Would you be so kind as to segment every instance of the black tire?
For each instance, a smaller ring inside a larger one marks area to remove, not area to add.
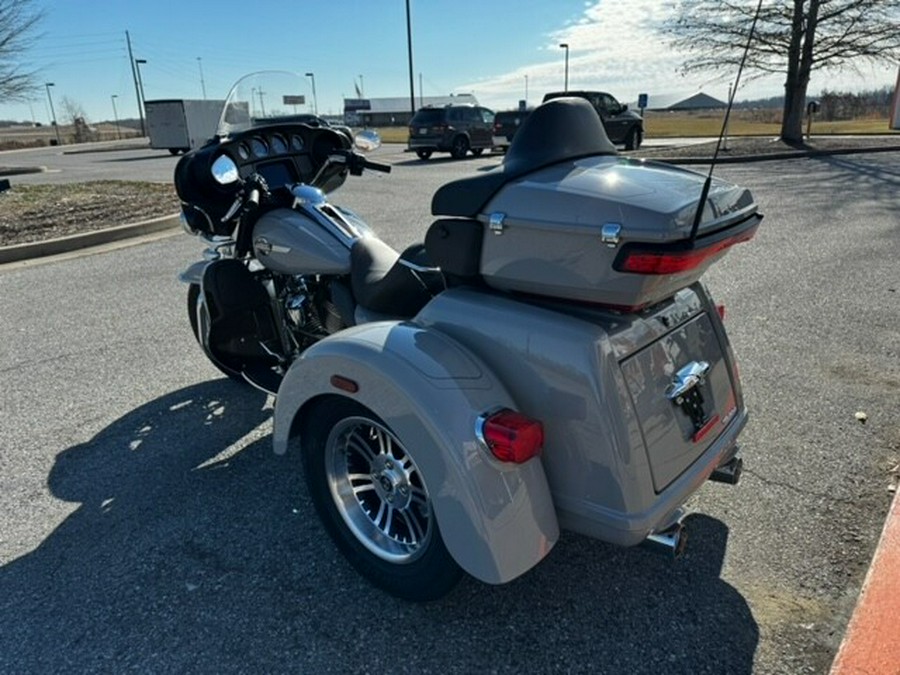
[[[471,149],[471,151],[474,156],[477,157],[481,156],[484,150],[483,148],[475,148]]]
[[[423,150],[419,149],[421,150],[416,150],[416,154],[420,160],[428,160],[432,154],[432,150]]]
[[[469,141],[467,137],[463,135],[459,135],[453,139],[451,146],[451,156],[456,159],[461,159],[465,157],[469,150]]]
[[[193,334],[196,340],[212,364],[221,372],[233,380],[244,384],[248,384],[245,379],[238,370],[233,369],[222,363],[207,352],[200,339],[197,314],[198,302],[200,294],[200,288],[198,284],[190,284],[188,289],[187,304],[188,316]]]
[[[637,127],[632,127],[626,136],[625,141],[625,150],[630,151],[638,150],[640,147],[642,139],[642,135],[640,129]]]
[[[304,418],[306,422],[301,434],[303,460],[306,480],[312,500],[326,530],[342,553],[359,573],[374,585],[399,598],[415,601],[435,600],[447,594],[458,583],[463,573],[443,544],[429,495],[417,466],[401,442],[381,419],[362,405],[341,396],[319,400]]]

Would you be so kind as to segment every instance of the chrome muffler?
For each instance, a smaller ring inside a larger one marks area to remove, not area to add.
[[[679,558],[683,555],[687,542],[687,532],[685,526],[679,521],[663,530],[651,533],[642,543],[641,546],[655,552],[660,553],[674,560]]]
[[[741,457],[735,456],[726,463],[716,468],[708,479],[715,482],[720,482],[732,485],[736,485],[739,481],[742,473],[743,462]]]

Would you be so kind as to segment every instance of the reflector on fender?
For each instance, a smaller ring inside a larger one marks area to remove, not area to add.
[[[506,408],[492,413],[481,415],[476,422],[476,435],[485,447],[498,459],[506,462],[523,463],[540,454],[544,442],[543,426],[540,422],[515,411]]]

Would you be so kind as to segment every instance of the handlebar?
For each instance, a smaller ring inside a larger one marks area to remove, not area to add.
[[[361,157],[364,168],[385,173],[390,173],[392,169],[391,165],[374,162]]]

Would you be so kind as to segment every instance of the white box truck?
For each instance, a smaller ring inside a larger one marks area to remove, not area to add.
[[[156,149],[166,149],[174,155],[180,152],[186,152],[202,146],[215,135],[220,115],[224,105],[224,100],[204,100],[169,99],[145,101],[145,109],[147,129],[150,140],[150,147]]]

